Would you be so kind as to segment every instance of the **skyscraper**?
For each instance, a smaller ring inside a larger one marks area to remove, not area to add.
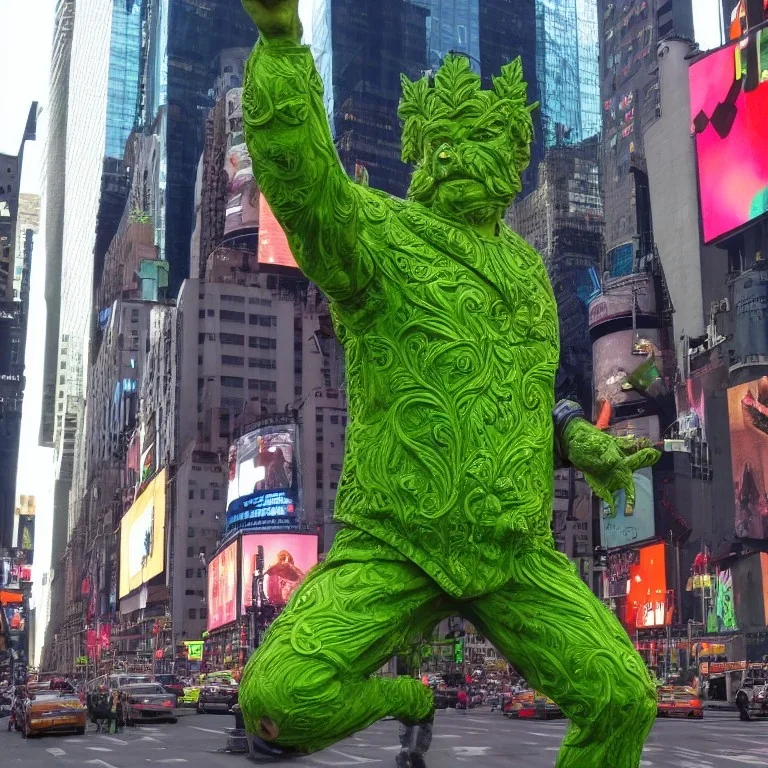
[[[413,79],[436,69],[444,57],[452,51],[465,54],[488,88],[492,76],[505,64],[521,55],[531,101],[537,99],[535,48],[535,3],[509,0],[394,0],[384,3],[373,0],[319,0],[315,5],[312,29],[312,44],[326,91],[326,105],[332,130],[342,162],[348,173],[354,174],[357,165],[366,166],[372,186],[402,197],[406,193],[411,170],[400,161],[400,126],[396,111],[401,93],[400,78],[401,72]]]
[[[37,102],[33,102],[17,155],[0,154],[0,548],[11,547],[14,522],[16,480],[24,387],[24,366],[28,310],[29,272],[32,247],[32,232],[26,228],[21,245],[21,253],[16,253],[19,227],[23,226],[19,210],[21,173],[25,141],[36,139]],[[18,295],[14,292],[14,276],[16,264],[20,257],[22,265],[22,278]]]

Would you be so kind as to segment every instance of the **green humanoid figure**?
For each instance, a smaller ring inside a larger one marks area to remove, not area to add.
[[[520,174],[529,164],[533,125],[519,60],[506,66],[486,91],[464,57],[448,57],[434,78],[405,83],[400,115],[403,122],[403,159],[416,166],[406,202],[350,181],[338,160],[324,109],[322,84],[309,49],[302,45],[297,0],[243,0],[261,35],[247,66],[243,100],[245,133],[257,182],[286,233],[299,268],[328,296],[337,334],[346,351],[349,415],[344,467],[334,514],[344,525],[324,563],[312,571],[271,628],[243,674],[240,699],[253,750],[274,756],[318,751],[389,715],[408,725],[429,721],[434,711],[433,693],[417,679],[373,676],[393,654],[454,613],[467,617],[535,687],[556,701],[571,721],[557,764],[559,768],[635,768],[656,712],[656,691],[625,630],[581,580],[565,556],[555,551],[550,531],[555,463],[581,469],[595,492],[610,504],[620,488],[634,501],[633,471],[656,462],[658,452],[636,441],[615,439],[588,424],[577,404],[553,402],[560,343],[556,303],[541,256],[503,223],[504,212],[521,188]]]

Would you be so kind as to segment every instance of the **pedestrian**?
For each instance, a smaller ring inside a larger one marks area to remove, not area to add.
[[[459,691],[457,695],[457,709],[461,710],[462,714],[466,714],[468,703],[468,696],[466,690],[462,687]]]
[[[396,768],[426,768],[425,756],[431,744],[433,735],[434,713],[431,719],[427,722],[412,726],[406,726],[401,723],[399,731],[401,750],[396,759]]]

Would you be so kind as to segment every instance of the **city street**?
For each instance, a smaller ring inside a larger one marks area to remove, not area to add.
[[[248,765],[243,755],[228,755],[223,750],[226,740],[225,729],[233,725],[233,718],[225,716],[200,716],[190,713],[174,724],[131,729],[116,736],[97,735],[92,725],[85,737],[47,737],[26,742],[18,734],[5,731],[6,720],[0,721],[0,752],[3,766],[22,764],[27,768],[85,768],[136,768],[143,765],[207,767]],[[430,768],[450,768],[464,764],[478,768],[548,768],[553,766],[557,750],[565,730],[565,721],[512,721],[483,709],[463,715],[452,710],[437,713],[435,737],[427,759]],[[764,766],[768,764],[768,722],[741,723],[735,713],[707,712],[704,721],[657,720],[641,764],[653,768],[720,768],[744,766]],[[380,723],[331,749],[299,761],[270,763],[274,765],[305,765],[311,768],[352,766],[374,763],[393,766],[398,747],[396,722]]]

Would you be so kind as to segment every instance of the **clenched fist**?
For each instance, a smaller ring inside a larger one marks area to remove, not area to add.
[[[257,26],[261,34],[268,39],[286,39],[297,43],[301,41],[302,29],[298,11],[299,0],[243,0],[243,5],[246,11]]]

